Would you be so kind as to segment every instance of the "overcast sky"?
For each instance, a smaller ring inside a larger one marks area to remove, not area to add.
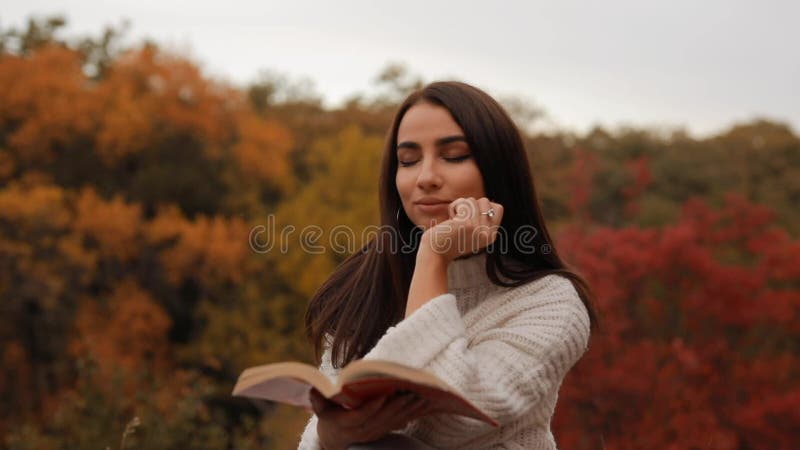
[[[764,117],[789,123],[797,134],[800,130],[800,0],[586,1],[559,0],[516,2],[408,0],[404,1],[297,1],[73,0],[66,2],[31,0],[0,0],[0,27],[22,26],[30,15],[61,13],[68,18],[67,36],[86,34],[98,35],[104,26],[130,19],[129,43],[148,37],[163,45],[187,52],[208,74],[242,84],[255,80],[262,69],[273,70],[293,78],[309,77],[330,106],[357,92],[371,93],[375,76],[390,62],[403,63],[426,81],[453,77],[473,84],[499,96],[519,96],[544,108],[552,125],[582,132],[597,124],[613,127],[618,125],[684,127],[697,136],[721,131],[736,122]]]

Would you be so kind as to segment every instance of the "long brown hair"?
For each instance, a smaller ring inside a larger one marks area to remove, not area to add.
[[[516,126],[501,106],[485,92],[465,83],[453,81],[433,82],[410,94],[399,107],[387,135],[383,151],[379,184],[381,230],[393,230],[393,234],[382,232],[340,264],[309,302],[305,318],[306,334],[313,343],[318,361],[327,339],[331,339],[333,367],[342,367],[351,361],[364,356],[376,343],[388,328],[403,319],[415,262],[417,239],[421,232],[404,213],[395,182],[397,167],[396,148],[398,127],[404,115],[412,105],[422,101],[446,108],[463,131],[483,179],[487,198],[504,206],[501,230],[493,244],[486,248],[486,272],[492,283],[502,286],[518,286],[550,274],[560,274],[571,280],[587,309],[593,330],[597,323],[592,292],[585,281],[566,266],[558,255],[545,225],[539,206],[522,138]],[[528,229],[538,251],[522,251],[515,237],[524,229]],[[409,244],[411,251],[386,251],[397,246],[398,239]],[[507,265],[508,257],[519,264]]]

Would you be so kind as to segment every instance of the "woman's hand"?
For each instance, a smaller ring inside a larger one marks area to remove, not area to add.
[[[318,419],[317,432],[321,446],[325,450],[346,450],[351,444],[374,441],[392,431],[404,428],[408,422],[428,414],[432,410],[429,403],[415,394],[411,393],[377,397],[363,404],[356,409],[347,410],[335,403],[328,400],[314,388],[311,392],[311,401],[313,409]]]
[[[491,202],[485,197],[478,199],[471,198],[460,198],[450,203],[448,210],[450,219],[430,228],[423,233],[420,251],[432,251],[444,258],[447,263],[459,257],[477,253],[484,248],[495,241],[503,215],[503,205]],[[485,213],[491,210],[494,212],[492,217]]]

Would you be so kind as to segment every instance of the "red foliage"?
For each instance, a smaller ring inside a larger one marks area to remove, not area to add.
[[[568,205],[573,216],[577,218],[579,222],[588,220],[588,204],[593,183],[593,178],[597,169],[597,158],[592,153],[580,148],[575,148],[575,157],[569,175],[570,197]]]
[[[623,189],[622,193],[626,200],[625,208],[625,212],[628,217],[634,217],[639,211],[639,206],[638,202],[639,198],[652,180],[652,176],[648,164],[648,159],[645,155],[630,161],[625,164],[633,179],[633,183],[629,186]]]
[[[800,287],[800,243],[772,227],[771,212],[732,194],[721,209],[715,211],[700,201],[687,201],[679,223],[659,229],[568,228],[559,238],[563,252],[594,288],[601,317],[601,329],[593,338],[588,352],[565,380],[553,425],[561,449],[737,449],[752,448],[793,449],[800,440]]]

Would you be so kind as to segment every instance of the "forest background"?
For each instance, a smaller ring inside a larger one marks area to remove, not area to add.
[[[358,232],[377,223],[377,168],[385,133],[400,99],[425,82],[401,65],[389,65],[375,77],[375,95],[355,95],[341,107],[329,108],[301,82],[269,73],[245,88],[207,77],[192,60],[149,41],[122,48],[120,29],[108,28],[97,36],[68,40],[57,37],[65,20],[56,17],[30,21],[25,29],[0,29],[0,442],[8,449],[287,449],[295,447],[309,414],[303,410],[229,396],[238,373],[248,366],[289,359],[314,361],[301,324],[308,299],[348,252],[322,238],[323,252],[302,252],[298,232],[289,236],[288,251],[256,251],[252,233],[274,218],[276,228],[318,226],[325,237],[342,225]],[[560,252],[594,286],[603,327],[562,388],[552,428],[562,449],[789,449],[800,440],[800,137],[785,123],[756,119],[700,139],[679,130],[597,127],[586,133],[528,131],[547,112],[511,97],[501,101],[522,129],[542,207]]]

